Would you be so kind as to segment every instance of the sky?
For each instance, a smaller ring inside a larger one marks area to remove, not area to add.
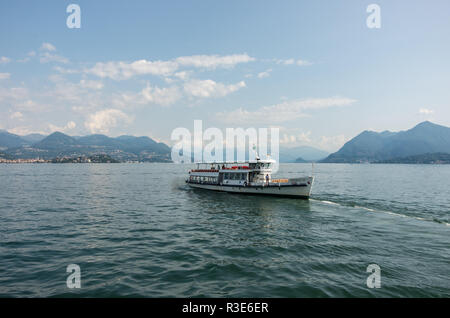
[[[128,135],[147,136],[172,145],[171,132],[179,126],[193,131],[194,120],[203,120],[203,128],[279,128],[281,146],[309,145],[332,152],[364,130],[391,131],[407,130],[425,119],[450,127],[450,2],[446,0],[423,1],[415,0],[377,1],[373,0],[257,1],[198,1],[194,0],[162,1],[60,1],[0,1],[0,128],[18,134],[63,132],[70,135],[105,134],[111,136]],[[78,4],[81,10],[80,28],[68,28],[66,21],[70,14],[65,11],[70,3]],[[377,4],[380,9],[380,28],[369,28],[367,6]]]

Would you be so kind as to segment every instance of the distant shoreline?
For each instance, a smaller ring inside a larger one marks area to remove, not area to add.
[[[71,161],[63,162],[55,162],[51,160],[27,159],[8,160],[4,160],[0,158],[0,164],[118,164],[116,163],[122,164],[126,163],[127,164],[159,164],[163,163],[168,164],[176,164],[171,161],[127,161],[105,162],[69,162]],[[450,162],[431,162],[427,163],[421,162],[360,162],[287,162],[289,163],[283,162],[282,164],[323,164],[355,165],[437,165],[441,166],[450,165]],[[195,164],[193,163],[183,163],[186,164]]]

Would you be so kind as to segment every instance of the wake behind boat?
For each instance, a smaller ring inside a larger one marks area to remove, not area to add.
[[[271,195],[301,198],[309,198],[314,177],[310,176],[298,178],[282,179],[272,179],[271,175],[272,171],[272,164],[276,162],[272,159],[264,160],[257,159],[252,161],[232,162],[197,163],[197,168],[189,171],[189,177],[185,180],[190,187],[211,190],[235,193]]]

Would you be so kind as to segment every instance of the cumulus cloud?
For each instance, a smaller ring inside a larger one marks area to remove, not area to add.
[[[223,56],[215,55],[199,55],[179,57],[176,60],[177,63],[184,66],[191,66],[199,68],[203,68],[214,69],[220,67],[224,67],[228,68],[240,63],[247,63],[255,60],[255,58],[251,57],[246,54],[234,54],[232,55]]]
[[[217,113],[218,118],[222,121],[230,123],[276,123],[288,121],[308,116],[304,111],[339,106],[347,106],[353,104],[357,100],[343,97],[333,97],[331,98],[314,98],[288,101],[273,105],[262,107],[254,111],[250,111],[240,108],[230,112]]]
[[[309,132],[302,132],[295,134],[290,134],[284,133],[280,139],[280,144],[294,144],[298,143],[303,144],[307,144],[311,143],[311,131],[307,131]]]
[[[421,108],[419,111],[419,114],[428,115],[430,115],[434,113],[434,111],[430,109],[425,108]]]
[[[11,119],[21,119],[23,116],[24,115],[20,112],[13,112],[10,116]]]
[[[312,63],[308,61],[300,59],[296,60],[292,58],[290,59],[277,59],[274,61],[278,64],[286,65],[290,65],[307,66],[312,64]]]
[[[7,79],[9,79],[11,74],[9,73],[0,73],[0,80]]]
[[[0,102],[6,101],[7,102],[14,103],[14,102],[26,99],[29,95],[29,93],[27,89],[23,87],[18,87],[6,88],[0,87]]]
[[[272,69],[268,69],[268,70],[258,73],[257,77],[260,78],[265,78],[270,76],[270,71],[271,73]]]
[[[239,82],[235,84],[225,85],[226,84],[216,82],[212,80],[208,79],[209,80],[194,80],[184,83],[184,90],[187,94],[191,96],[204,98],[211,97],[222,97],[234,92],[246,86],[244,81]]]
[[[55,51],[56,49],[56,47],[50,43],[46,42],[42,44],[40,48],[41,50],[50,51]]]
[[[37,130],[28,126],[16,126],[16,127],[8,129],[8,132],[22,136],[27,135],[33,133],[37,133],[45,135],[49,132]]]
[[[50,132],[56,132],[54,131],[62,132],[66,132],[72,130],[76,127],[76,123],[74,121],[70,121],[64,126],[62,126],[62,127],[51,124],[48,125]]]
[[[174,103],[180,99],[181,97],[178,87],[173,87],[161,88],[152,86],[148,83],[147,86],[141,91],[141,95],[145,103],[150,103],[162,105],[169,105]]]
[[[102,78],[110,78],[116,80],[128,79],[134,76],[148,74],[152,75],[167,76],[173,73],[178,68],[177,64],[171,61],[155,61],[155,62],[144,60],[139,60],[131,63],[123,62],[118,62],[96,63],[93,68],[84,71]]]
[[[0,59],[0,64],[5,64],[10,62],[11,60],[10,58],[3,56],[1,56]]]
[[[104,85],[103,84],[101,81],[87,80],[80,80],[80,84],[79,82],[80,87],[85,88],[91,89],[98,90],[102,89]]]
[[[182,79],[186,79],[188,73],[184,72],[177,72],[180,67],[190,67],[210,69],[215,69],[219,67],[232,67],[237,64],[256,60],[246,54],[236,54],[234,55],[221,56],[217,55],[199,55],[179,57],[175,59],[166,61],[149,61],[144,59],[132,62],[117,61],[103,62],[98,62],[91,68],[85,69],[83,73],[91,74],[103,78],[110,78],[116,80],[123,80],[140,75],[153,75],[166,77],[173,75]]]
[[[175,72],[174,76],[179,79],[184,80],[188,79],[189,75],[189,72],[185,71],[181,71],[176,73]]]
[[[62,74],[74,74],[81,73],[81,71],[77,69],[68,69],[58,66],[53,67],[54,70]]]
[[[68,59],[62,56],[55,54],[53,54],[48,52],[44,52],[40,55],[40,59],[39,59],[41,63],[47,63],[54,62],[66,64],[70,61]]]
[[[41,45],[40,50],[42,51],[39,56],[39,59],[40,63],[48,63],[53,62],[66,64],[70,62],[69,61],[68,59],[60,55],[53,53],[51,53],[56,51],[56,47],[53,45],[49,43],[46,42]],[[28,54],[31,57],[35,55],[35,51],[33,51]],[[21,62],[27,62],[30,58],[26,58]]]
[[[125,93],[119,94],[114,96],[112,103],[117,107],[132,107],[138,105],[150,105],[150,104],[166,106],[173,104],[179,100],[182,96],[182,95],[178,87],[176,86],[162,88],[155,86],[153,86],[148,83],[140,92],[136,93]]]
[[[330,136],[322,136],[319,141],[318,144],[320,148],[330,152],[332,152],[336,151],[342,147],[348,140],[345,136],[341,134],[342,135]]]
[[[105,109],[90,115],[84,124],[87,130],[92,133],[101,133],[105,134],[109,132],[113,128],[119,125],[124,124],[129,124],[132,122],[132,118],[123,112],[117,109]]]

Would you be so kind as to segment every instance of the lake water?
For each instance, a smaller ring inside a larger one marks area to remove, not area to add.
[[[368,165],[316,164],[314,170],[316,179],[310,200],[249,196],[189,189],[183,182],[188,166],[171,164],[37,164],[11,165],[1,164],[0,172],[0,296],[27,297],[131,297],[423,297],[450,296],[450,165]],[[310,164],[282,164],[278,176],[300,176],[311,172]],[[71,263],[81,267],[81,289],[68,289],[66,268]],[[377,264],[381,269],[381,288],[367,288],[366,281],[369,275],[366,271],[368,264]]]

